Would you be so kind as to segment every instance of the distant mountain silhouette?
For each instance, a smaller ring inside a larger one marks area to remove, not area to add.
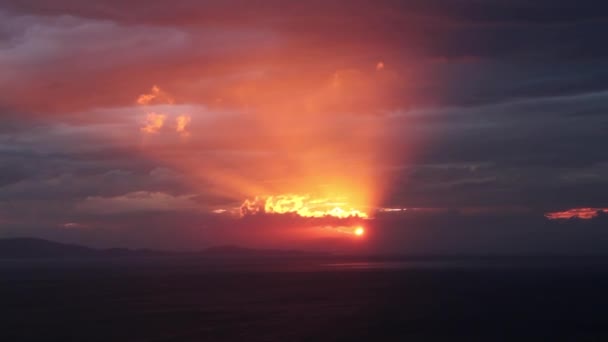
[[[55,257],[69,257],[92,256],[99,254],[99,251],[91,248],[75,245],[59,243],[35,238],[10,238],[8,239],[0,239],[0,258],[32,258]]]
[[[131,256],[152,256],[175,255],[194,255],[208,257],[273,257],[296,256],[315,256],[326,255],[323,253],[318,253],[293,250],[265,250],[246,248],[232,245],[211,247],[197,252],[173,252],[145,249],[127,249],[123,248],[97,249],[71,244],[67,244],[35,238],[6,238],[0,240],[0,258],[59,258],[102,257]]]
[[[0,239],[0,258],[56,258],[79,257],[127,256],[143,256],[167,254],[166,252],[142,249],[143,250],[134,250],[121,248],[103,249],[98,249],[72,244],[67,244],[35,238],[9,238],[5,239]]]

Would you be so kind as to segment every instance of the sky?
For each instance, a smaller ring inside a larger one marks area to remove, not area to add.
[[[8,1],[0,2],[0,237],[30,236],[92,246],[193,250],[230,243],[249,247],[408,254],[575,254],[602,253],[608,246],[608,45],[603,43],[608,27],[608,9],[604,1],[495,0],[327,1],[164,0]]]

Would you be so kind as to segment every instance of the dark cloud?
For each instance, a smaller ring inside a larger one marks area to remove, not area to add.
[[[22,180],[27,178],[26,171],[17,167],[7,166],[3,166],[5,167],[0,167],[0,187],[2,187]]]
[[[19,76],[12,79],[13,85],[7,103],[34,91],[39,95],[27,98],[27,106],[39,110],[69,111],[97,104],[128,104],[131,96],[161,79],[183,82],[212,77],[214,86],[226,81],[226,74],[240,74],[241,57],[263,61],[270,68],[280,66],[286,58],[290,60],[289,68],[306,68],[310,60],[301,53],[315,49],[313,59],[327,59],[329,69],[356,68],[383,58],[387,65],[410,76],[404,83],[382,91],[394,93],[382,102],[403,105],[424,101],[465,103],[496,102],[506,98],[545,96],[605,89],[605,44],[598,44],[606,27],[606,9],[604,4],[594,1],[573,4],[548,2],[454,1],[440,2],[413,1],[347,2],[267,2],[263,5],[242,1],[181,2],[151,1],[142,2],[100,1],[89,3],[66,1],[47,3],[36,1],[9,2],[5,4],[3,32],[8,37],[3,60]],[[76,94],[69,102],[57,103],[51,99]],[[95,92],[80,93],[95,78]],[[36,81],[20,87],[19,81],[28,76]],[[118,85],[122,92],[112,92],[117,80],[129,80]],[[198,101],[203,93],[208,94],[210,89],[198,89]],[[202,96],[206,100],[215,98],[217,93]],[[54,68],[46,68],[47,63],[53,63]]]

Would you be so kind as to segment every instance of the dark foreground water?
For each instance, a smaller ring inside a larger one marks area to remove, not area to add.
[[[246,261],[167,257],[154,259],[129,259],[30,261],[0,260],[0,341],[459,341],[608,341],[608,268],[596,260],[555,262],[534,260],[496,261],[428,260],[424,261],[378,260],[303,259]]]

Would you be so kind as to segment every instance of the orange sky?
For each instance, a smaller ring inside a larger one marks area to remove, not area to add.
[[[547,213],[581,217],[594,216],[583,208],[606,208],[606,175],[605,145],[606,77],[601,24],[591,8],[551,3],[551,12],[538,2],[472,1],[345,1],[193,1],[46,1],[25,0],[0,4],[0,221],[14,235],[78,236],[95,241],[102,235],[108,244],[132,233],[132,242],[163,243],[172,237],[190,245],[254,241],[285,245],[320,237],[349,241],[356,226],[365,224],[366,232],[357,240],[389,245],[400,238],[407,244],[426,233],[424,223],[394,224],[404,230],[396,232],[381,227],[377,216],[391,217],[459,215],[471,220],[493,215],[509,215],[560,224]],[[147,235],[149,225],[164,233]],[[380,212],[383,207],[408,210]],[[322,216],[343,216],[343,222]],[[451,226],[453,218],[437,223]]]
[[[281,76],[235,82],[216,92],[216,100],[207,105],[187,105],[187,98],[156,83],[147,92],[134,96],[144,118],[140,128],[143,151],[151,158],[158,158],[189,174],[194,187],[202,186],[220,195],[240,202],[257,197],[289,194],[304,195],[331,202],[342,202],[343,210],[356,210],[369,213],[381,204],[384,189],[391,181],[377,166],[402,162],[408,151],[398,150],[385,139],[390,129],[387,125],[386,113],[358,112],[368,105],[382,108],[378,104],[384,103],[385,90],[404,80],[388,66],[378,68],[376,63],[371,63],[364,68],[336,70],[318,78],[319,73],[310,75],[304,70],[293,70],[286,80]],[[245,155],[248,161],[235,164],[221,155],[202,156],[192,151],[199,149],[223,147]],[[178,134],[187,117],[188,136]],[[230,112],[236,110],[245,112],[236,117]],[[264,68],[248,66],[254,70]]]

